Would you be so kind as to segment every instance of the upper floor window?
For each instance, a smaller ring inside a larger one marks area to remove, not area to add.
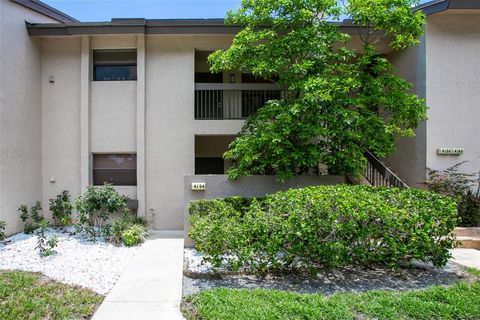
[[[114,81],[137,80],[137,51],[134,49],[124,49],[120,50],[93,50],[93,79],[96,81]]]

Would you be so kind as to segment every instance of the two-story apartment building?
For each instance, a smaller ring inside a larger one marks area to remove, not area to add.
[[[184,174],[222,174],[233,164],[223,160],[222,155],[248,116],[270,99],[281,96],[282,91],[273,84],[238,72],[210,74],[206,58],[212,50],[228,47],[238,28],[225,26],[220,19],[179,20],[114,19],[110,22],[88,23],[79,22],[36,0],[1,1],[0,219],[7,221],[7,234],[21,229],[16,212],[19,205],[40,200],[45,206],[49,199],[66,189],[76,198],[89,185],[112,181],[119,191],[138,201],[138,214],[147,216],[157,229],[183,229]],[[427,100],[430,120],[418,127],[416,138],[399,140],[399,150],[386,161],[412,186],[424,180],[426,167],[441,169],[461,160],[470,160],[468,169],[480,169],[480,130],[475,121],[480,115],[480,65],[478,61],[480,49],[480,12],[475,1],[434,1],[421,8],[428,15],[425,34],[420,45],[405,52],[393,53],[384,42],[379,43],[379,50],[397,65],[401,74],[414,84],[416,92]],[[465,149],[461,156],[440,156],[435,150],[443,147],[460,147]],[[351,34],[353,47],[360,45],[356,27],[346,23],[338,26]]]

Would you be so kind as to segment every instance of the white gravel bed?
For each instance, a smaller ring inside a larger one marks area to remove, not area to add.
[[[42,273],[49,277],[67,284],[78,285],[89,288],[98,293],[104,295],[108,293],[134,256],[139,247],[118,247],[103,241],[92,242],[80,236],[70,235],[67,230],[48,229],[46,232],[47,238],[57,234],[58,244],[53,255],[46,257],[41,257],[36,249],[37,243],[37,236],[19,233],[0,242],[0,270],[22,270]]]

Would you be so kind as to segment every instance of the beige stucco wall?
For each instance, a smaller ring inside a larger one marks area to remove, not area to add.
[[[80,38],[64,38],[58,39],[44,40],[42,44],[42,106],[43,110],[42,119],[42,127],[43,189],[43,197],[44,209],[48,208],[48,200],[64,190],[69,190],[74,198],[80,194],[80,74],[81,70],[80,61]],[[50,78],[54,78],[54,83],[50,83]]]
[[[7,224],[6,233],[10,234],[22,230],[22,225],[17,213],[17,209],[20,204],[32,204],[37,200],[42,200],[42,163],[41,159],[42,149],[42,101],[41,52],[35,40],[29,38],[25,25],[25,20],[40,22],[56,22],[51,19],[17,4],[2,0],[0,4],[0,64],[1,68],[0,77],[0,220],[4,220]]]
[[[450,11],[445,13],[429,16],[427,20],[426,55],[427,102],[430,108],[428,112],[427,141],[427,166],[433,169],[444,169],[458,162],[465,160],[469,161],[461,167],[464,172],[478,172],[480,168],[480,127],[478,123],[480,116],[480,13],[476,10],[460,12]],[[462,156],[440,156],[436,155],[436,149],[441,147],[460,147],[466,149]]]
[[[162,229],[183,229],[183,175],[194,173],[194,140],[195,134],[236,134],[244,121],[202,121],[194,120],[194,72],[195,50],[210,50],[227,47],[231,41],[232,36],[147,36],[146,41],[146,209],[148,214],[155,222],[156,227]]]
[[[396,139],[396,150],[389,157],[385,159],[385,163],[408,185],[414,187],[421,187],[425,179],[426,165],[426,130],[427,122],[422,122],[415,131],[415,137],[400,137]],[[387,58],[394,64],[397,69],[397,74],[413,85],[412,93],[417,94],[420,98],[425,98],[425,38],[421,37],[419,45],[400,52],[394,52],[387,55]]]

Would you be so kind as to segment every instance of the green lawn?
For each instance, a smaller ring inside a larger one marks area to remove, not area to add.
[[[186,299],[185,310],[188,319],[216,320],[295,319],[363,319],[437,319],[480,319],[480,283],[469,284],[459,283],[448,287],[437,286],[422,290],[403,292],[379,291],[371,291],[359,294],[338,294],[328,297],[317,294],[300,294],[287,292],[264,290],[249,290],[215,289],[205,291]]]
[[[96,309],[103,300],[103,296],[97,294],[90,290],[78,287],[68,285],[53,281],[44,277],[38,273],[33,273],[18,271],[10,271],[6,272],[0,272],[0,319],[5,320],[30,319],[90,319]]]

